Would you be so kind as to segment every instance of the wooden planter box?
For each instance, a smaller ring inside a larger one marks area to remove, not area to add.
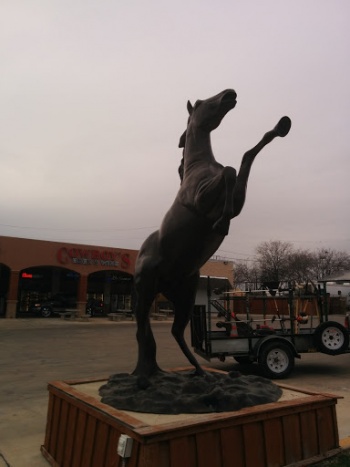
[[[74,467],[190,467],[271,467],[307,465],[320,459],[334,454],[340,450],[336,414],[337,396],[300,391],[287,385],[280,385],[285,393],[278,402],[247,408],[234,412],[203,414],[164,415],[142,414],[117,410],[100,402],[97,390],[107,379],[101,380],[54,382],[49,384],[49,402],[45,441],[41,449],[42,453],[52,466]],[[132,456],[124,463],[117,453],[118,440],[122,433],[133,438]]]

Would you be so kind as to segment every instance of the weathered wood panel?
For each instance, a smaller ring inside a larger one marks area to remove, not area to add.
[[[63,462],[63,466],[68,466],[72,465],[72,462],[75,445],[76,428],[78,411],[77,407],[73,405],[69,405],[69,410],[67,426],[67,437],[64,451]]]
[[[245,450],[243,434],[242,425],[238,425],[228,428],[222,429],[221,432],[222,459],[222,467],[231,467],[234,459],[234,465],[241,466],[245,466]]]
[[[317,455],[318,451],[318,431],[316,415],[317,411],[310,411],[308,412],[304,412],[300,414],[301,432],[301,442],[302,446],[303,458],[307,459]]]
[[[46,433],[42,453],[54,467],[122,467],[122,460],[117,453],[118,440],[122,433],[127,434],[134,440],[131,458],[127,462],[128,467],[232,467],[280,467],[290,464],[298,465],[302,461],[324,455],[338,448],[339,442],[335,407],[337,396],[301,392],[300,400],[292,400],[244,409],[237,412],[217,414],[209,414],[198,419],[151,426],[127,414],[107,406],[61,382],[50,384]]]
[[[328,451],[333,448],[334,444],[338,443],[337,435],[335,431],[335,408],[331,406],[325,406],[327,407],[320,408],[317,412],[317,418],[319,445],[319,449],[322,454]]]
[[[51,420],[51,435],[49,441],[49,451],[54,458],[56,458],[56,452],[57,440],[59,425],[60,415],[61,399],[54,397],[53,402]]]
[[[120,465],[119,464],[119,459],[117,455],[117,450],[118,440],[120,436],[120,432],[116,430],[111,428],[109,431],[109,435],[107,445],[107,450],[105,456],[106,458],[105,463],[106,467],[111,466],[115,467]]]
[[[63,465],[63,458],[66,446],[66,440],[68,436],[67,429],[67,422],[68,418],[69,404],[65,401],[61,399],[59,418],[60,416],[59,423],[57,429],[57,451],[56,460],[59,465]]]
[[[74,436],[74,446],[72,463],[72,467],[78,467],[82,465],[82,457],[85,438],[85,431],[88,414],[82,410],[79,410],[77,414],[76,429]]]
[[[101,465],[105,465],[107,449],[107,445],[109,433],[109,427],[107,424],[97,420],[96,432],[96,436],[93,442],[93,452],[92,459],[91,463],[92,467],[98,467]]]
[[[265,453],[266,451],[266,464],[270,467],[277,467],[285,464],[285,445],[283,435],[283,417],[269,419],[264,421]]]
[[[176,438],[171,440],[170,445],[170,467],[179,467],[177,466],[186,467],[196,467],[197,463],[196,454],[196,441],[195,436],[188,436],[186,437]]]
[[[217,429],[196,434],[196,440],[197,462],[198,467],[204,466],[205,467],[222,467],[222,459],[220,445],[220,434]]]
[[[262,422],[257,420],[255,423],[251,423],[243,425],[243,431],[245,452],[246,466],[249,467],[262,467],[266,465],[265,460],[265,440],[263,426]]]
[[[302,459],[302,449],[300,433],[301,433],[299,418],[299,414],[296,413],[283,417],[283,430],[284,438],[285,454],[285,458],[286,464],[291,464],[296,462]]]

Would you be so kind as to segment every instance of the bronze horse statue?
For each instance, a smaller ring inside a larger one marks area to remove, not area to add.
[[[184,354],[195,369],[195,374],[204,374],[203,370],[185,342],[184,331],[189,322],[195,301],[200,269],[212,256],[219,247],[229,230],[230,220],[239,215],[244,205],[248,178],[253,161],[258,153],[277,136],[283,137],[287,135],[292,124],[288,117],[282,117],[274,129],[266,133],[256,146],[244,154],[238,175],[233,167],[224,167],[215,160],[211,147],[210,132],[217,128],[226,114],[235,107],[237,95],[234,90],[229,89],[205,100],[197,100],[193,107],[189,101],[187,107],[189,114],[187,129],[181,137],[179,147],[183,147],[183,160],[179,170],[181,179],[181,185],[174,202],[165,216],[159,229],[147,238],[140,249],[136,264],[134,280],[135,290],[135,312],[137,323],[138,361],[133,374],[146,378],[160,370],[156,360],[156,344],[151,327],[149,316],[151,306],[157,294],[161,293],[174,304],[174,320],[172,328],[172,334]]]

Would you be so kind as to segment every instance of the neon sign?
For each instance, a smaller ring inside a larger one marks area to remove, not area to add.
[[[27,279],[31,279],[33,278],[33,274],[29,273],[23,272],[21,276],[22,278]]]
[[[101,250],[93,250],[82,248],[68,248],[62,247],[57,252],[57,259],[59,263],[64,265],[70,262],[75,264],[86,265],[96,265],[112,267],[120,267],[123,269],[129,269],[131,262],[129,254],[120,252]]]

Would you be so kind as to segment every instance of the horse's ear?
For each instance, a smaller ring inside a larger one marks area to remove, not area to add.
[[[185,147],[186,139],[186,130],[181,136],[180,138],[178,147],[180,148],[184,148]]]
[[[193,111],[193,107],[190,101],[188,100],[187,104],[187,108],[189,115],[191,115]]]

